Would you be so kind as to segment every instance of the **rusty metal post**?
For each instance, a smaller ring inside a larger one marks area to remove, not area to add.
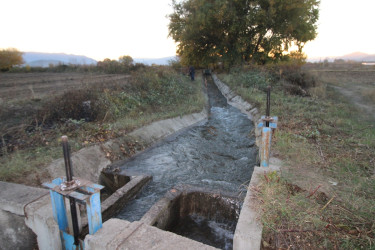
[[[271,86],[268,86],[267,89],[267,99],[266,114],[266,118],[270,118],[270,102],[271,90]],[[269,121],[266,121],[266,127],[269,127]]]
[[[261,161],[260,166],[264,167],[268,167],[269,165],[270,153],[271,143],[272,133],[272,129],[275,129],[277,126],[277,117],[271,117],[270,114],[270,102],[271,90],[271,86],[267,86],[267,98],[266,111],[266,115],[261,117],[262,121],[262,122],[258,124],[258,127],[262,129],[262,138],[260,152],[259,151]]]
[[[64,158],[66,174],[67,185],[68,187],[74,185],[73,177],[72,166],[70,155],[70,150],[67,136],[62,136],[62,142]],[[70,197],[69,198],[70,204],[70,208],[72,220],[73,233],[74,239],[74,245],[78,246],[79,244],[79,238],[78,240],[79,232],[78,219],[77,215],[76,206],[76,202],[74,198]]]
[[[260,165],[263,167],[268,167],[269,165],[270,152],[272,133],[272,129],[269,127],[263,127],[262,130],[262,142],[260,155],[261,159],[261,161]]]

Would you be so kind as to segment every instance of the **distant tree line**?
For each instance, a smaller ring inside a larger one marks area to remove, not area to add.
[[[117,60],[112,60],[107,58],[102,61],[98,61],[96,65],[86,65],[66,64],[62,63],[55,65],[50,63],[49,67],[32,67],[28,65],[22,65],[24,62],[22,58],[22,53],[16,49],[4,49],[0,51],[0,71],[3,72],[96,72],[112,74],[130,73],[131,71],[135,71],[141,68],[145,68],[146,65],[139,63],[135,63],[132,57],[128,55],[122,56]]]
[[[102,72],[111,74],[112,73],[128,73],[131,71],[137,70],[137,69],[146,67],[144,66],[146,65],[139,63],[134,63],[133,58],[130,56],[126,55],[120,57],[119,60],[112,60],[107,58],[102,61],[97,62],[97,70],[102,71]]]

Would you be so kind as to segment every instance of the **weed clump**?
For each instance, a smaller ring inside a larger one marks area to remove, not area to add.
[[[301,65],[293,65],[287,64],[289,65],[277,65],[272,67],[270,71],[276,81],[279,81],[281,87],[288,93],[292,95],[305,96],[310,96],[310,90],[316,87],[321,84],[316,78],[315,76],[301,68]]]
[[[101,105],[99,91],[94,89],[78,89],[76,90],[70,90],[66,92],[62,95],[54,98],[50,98],[44,105],[42,109],[39,113],[39,120],[44,121],[45,124],[63,123],[69,120],[90,122],[91,121],[96,121],[105,111],[106,107],[103,105]]]

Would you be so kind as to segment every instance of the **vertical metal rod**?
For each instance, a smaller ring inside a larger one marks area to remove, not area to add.
[[[66,136],[62,136],[62,142],[64,158],[65,166],[67,181],[68,182],[72,181],[73,174],[72,171],[72,167],[70,155],[70,151],[68,141],[68,137]]]
[[[74,245],[78,246],[79,245],[79,241],[78,237],[79,233],[78,221],[76,207],[76,202],[74,198],[70,197],[69,198],[70,202],[70,206],[72,219],[73,232],[74,240]]]
[[[64,158],[67,181],[68,182],[73,181],[73,177],[72,164],[70,156],[70,150],[68,142],[68,137],[66,136],[62,136],[62,142]],[[78,221],[76,207],[76,202],[74,198],[70,197],[69,196],[71,214],[72,220],[73,231],[74,241],[74,245],[78,246],[79,245],[79,241],[78,237],[79,233]]]
[[[266,118],[269,118],[270,116],[270,102],[271,90],[271,86],[268,86],[267,89],[267,101],[266,114]],[[266,121],[266,127],[269,127],[269,121]]]

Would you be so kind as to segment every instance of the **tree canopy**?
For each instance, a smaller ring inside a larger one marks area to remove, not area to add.
[[[12,48],[8,48],[10,49],[4,49],[0,50],[0,70],[3,71],[9,71],[13,66],[22,64],[23,63],[22,52],[18,51],[19,50]]]
[[[305,43],[316,38],[319,0],[201,0],[191,0],[179,1],[173,0],[174,12],[169,15],[170,22],[169,27],[169,36],[173,38],[178,45],[177,52],[183,64],[190,64],[206,66],[212,63],[221,62],[228,66],[249,61],[262,64],[267,62],[280,60],[286,57],[286,52],[294,45],[297,49],[300,54]]]
[[[129,72],[134,65],[133,64],[133,59],[132,57],[128,55],[123,55],[125,56],[120,56],[118,61],[116,60],[112,60],[106,57],[103,61],[99,61],[97,64],[98,68],[102,69],[104,72],[109,73],[129,73]]]

